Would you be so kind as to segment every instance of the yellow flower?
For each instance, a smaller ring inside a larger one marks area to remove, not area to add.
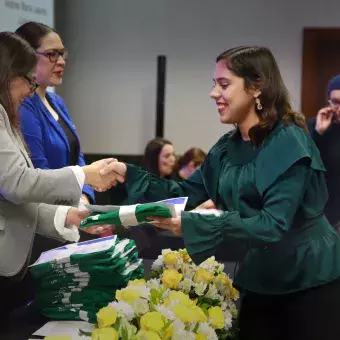
[[[157,332],[161,331],[164,326],[165,326],[164,319],[163,315],[161,313],[157,312],[149,312],[147,313],[141,317],[140,321],[140,325],[142,330]]]
[[[116,293],[116,298],[119,302],[121,300],[131,304],[139,298],[141,297],[141,293],[136,289],[130,288],[124,288],[126,289],[117,290]]]
[[[188,263],[192,261],[186,249],[183,249],[179,251],[184,262]]]
[[[196,336],[196,340],[208,340],[208,338],[202,333],[198,333]]]
[[[99,329],[100,328],[111,326],[116,322],[117,317],[117,313],[115,309],[112,307],[109,306],[101,308],[97,314],[97,320]]]
[[[130,281],[128,282],[128,286],[142,286],[146,285],[146,281],[143,279],[136,279],[132,281]]]
[[[117,331],[113,328],[109,327],[107,328],[95,329],[92,333],[92,340],[118,340],[118,335]]]
[[[213,281],[214,277],[213,273],[212,273],[207,270],[203,268],[198,268],[196,271],[194,278],[194,282],[197,283],[203,282],[208,284]]]
[[[208,311],[209,318],[212,325],[215,329],[221,329],[223,328],[225,324],[224,315],[222,310],[220,307],[216,306],[217,307],[211,307]]]
[[[173,307],[173,311],[175,315],[178,319],[184,323],[203,322],[207,322],[207,318],[203,311],[200,307],[194,305],[189,307],[181,305],[182,304],[178,304]]]
[[[171,291],[168,296],[164,301],[164,305],[167,307],[169,306],[172,301],[177,301],[180,305],[188,307],[196,305],[195,304],[195,302],[189,298],[189,296],[180,291]]]
[[[176,265],[181,257],[179,253],[177,252],[170,252],[163,255],[163,257],[164,263],[168,266],[172,266]]]
[[[231,290],[232,286],[232,282],[228,276],[224,273],[217,275],[214,279],[214,284],[218,287],[223,286],[228,289]]]
[[[236,288],[232,287],[231,286],[230,293],[230,298],[235,301],[239,298],[239,292]]]
[[[174,269],[164,270],[162,277],[162,282],[166,288],[172,289],[176,288],[182,279],[183,276],[176,270]]]
[[[141,330],[137,333],[136,338],[138,340],[161,340],[161,339],[157,333],[155,332],[143,330]]]

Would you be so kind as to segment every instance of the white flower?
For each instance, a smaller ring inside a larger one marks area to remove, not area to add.
[[[225,320],[225,324],[224,328],[227,330],[229,330],[232,326],[232,315],[227,309],[224,313]]]
[[[198,283],[195,283],[194,286],[195,293],[199,296],[205,295],[204,294],[204,293],[207,287],[207,284],[202,282]]]
[[[237,308],[234,302],[229,302],[228,307],[231,314],[234,318],[237,316],[238,312]]]
[[[123,289],[133,289],[138,291],[141,297],[145,299],[149,299],[150,295],[150,288],[144,285],[132,285]]]
[[[217,271],[218,273],[222,273],[223,272],[225,267],[224,264],[220,263],[217,263]]]
[[[207,270],[212,273],[215,273],[215,268],[218,267],[219,263],[215,261],[215,257],[213,256],[205,261],[198,266],[201,268],[203,268]]]
[[[196,338],[196,334],[194,333],[181,328],[175,327],[175,325],[174,324],[172,336],[171,340],[195,340]]]
[[[186,278],[192,280],[195,274],[196,269],[194,265],[184,264],[182,266],[182,273],[185,279]]]
[[[168,266],[170,267],[174,267],[174,269],[179,270],[182,268],[183,264],[183,260],[182,258],[178,258],[176,261],[175,265],[173,266]]]
[[[221,297],[218,293],[216,286],[214,284],[210,284],[209,287],[209,288],[206,294],[204,295],[208,298],[213,299],[220,299]]]
[[[204,263],[199,266],[200,267],[202,268],[205,269],[210,272],[213,273],[215,272],[215,269],[214,265],[213,265],[209,263]]]
[[[155,271],[161,270],[164,264],[163,256],[161,255],[159,255],[157,259],[157,260],[154,261],[151,267],[152,270]]]
[[[153,278],[153,279],[148,280],[146,284],[147,287],[151,289],[158,290],[162,287],[162,284],[160,283],[160,279]]]
[[[134,311],[132,307],[127,303],[123,301],[118,301],[120,302],[113,302],[108,305],[112,307],[117,311],[117,313],[120,317],[124,317],[129,321],[131,321],[134,317]]]
[[[173,252],[172,250],[168,248],[169,249],[163,249],[162,252],[163,257],[166,253],[167,254]]]
[[[183,281],[180,282],[178,287],[179,287],[180,290],[187,294],[191,291],[191,289],[194,284],[192,280],[188,278],[184,278]]]
[[[221,304],[221,308],[224,312],[228,307],[228,303],[224,301],[223,300]]]
[[[212,340],[218,340],[217,334],[216,333],[212,327],[210,327],[208,323],[200,323],[198,328],[197,333],[202,333],[207,339]]]
[[[164,292],[162,296],[162,298],[163,300],[167,298],[169,295],[171,291],[171,290],[167,288]]]
[[[147,314],[145,313],[149,312],[149,304],[148,300],[140,298],[140,299],[135,300],[133,304],[132,305],[133,311],[134,309],[135,314],[142,315]]]
[[[172,310],[168,308],[163,305],[158,305],[154,308],[160,313],[167,319],[172,321],[175,320],[176,320],[176,318]]]

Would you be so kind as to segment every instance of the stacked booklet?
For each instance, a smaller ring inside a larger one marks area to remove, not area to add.
[[[144,277],[144,270],[142,262],[139,258],[134,241],[127,239],[119,239],[116,235],[80,243],[72,244],[42,253],[36,263],[30,266],[30,270],[36,281],[36,302],[42,313],[48,317],[59,320],[82,320],[95,323],[97,311],[114,299],[115,291],[125,287],[129,280],[138,279]]]

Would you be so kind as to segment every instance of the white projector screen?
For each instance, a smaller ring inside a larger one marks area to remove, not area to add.
[[[37,21],[48,25],[52,27],[54,26],[54,0],[0,0],[0,31],[15,31],[19,26],[28,21]]]

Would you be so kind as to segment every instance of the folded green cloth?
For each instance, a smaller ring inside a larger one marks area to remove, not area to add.
[[[116,225],[131,226],[136,225],[147,222],[147,218],[151,216],[157,216],[167,218],[173,217],[169,208],[166,204],[162,203],[147,203],[133,206],[122,206],[115,211],[104,213],[93,213],[88,217],[81,222],[80,228],[86,228],[95,225],[111,224]]]
[[[62,304],[66,305],[71,304],[94,304],[96,303],[107,304],[112,301],[115,295],[115,289],[110,289],[110,291],[98,289],[85,288],[78,292],[66,291],[62,292],[58,291],[43,292],[38,292],[35,297],[35,300],[38,306],[46,306],[58,304]]]
[[[123,272],[119,274],[110,272],[99,273],[95,273],[92,275],[86,272],[72,273],[61,275],[49,275],[41,279],[38,284],[38,289],[42,288],[54,290],[64,286],[68,286],[70,285],[78,287],[98,287],[105,286],[103,287],[121,288],[127,285],[129,280],[139,279],[144,276],[144,270],[143,265],[141,260],[139,260],[125,268]]]
[[[83,272],[89,272],[89,273],[101,271],[110,271],[114,272],[124,270],[125,266],[136,261],[138,258],[138,253],[134,241],[125,239],[108,249],[100,252],[80,254],[72,254],[68,257],[52,260],[48,262],[41,263],[31,267],[30,271],[34,278],[38,280],[51,274],[62,276],[68,273]]]
[[[81,273],[88,273],[90,277],[96,274],[102,274],[107,273],[111,275],[118,274],[124,271],[126,267],[132,263],[135,263],[138,259],[138,253],[132,248],[126,252],[122,254],[123,258],[118,258],[106,261],[102,261],[97,264],[93,261],[82,261],[79,263],[74,265],[68,264],[59,264],[53,261],[44,263],[36,266],[31,269],[33,276],[38,280],[50,275],[63,276],[67,274],[73,274],[78,277],[86,277],[87,275]]]
[[[41,313],[46,316],[52,319],[57,320],[71,320],[86,321],[94,324],[97,320],[96,315],[101,308],[106,306],[97,306],[75,307],[70,306],[58,305],[59,306],[46,307],[42,308]]]

